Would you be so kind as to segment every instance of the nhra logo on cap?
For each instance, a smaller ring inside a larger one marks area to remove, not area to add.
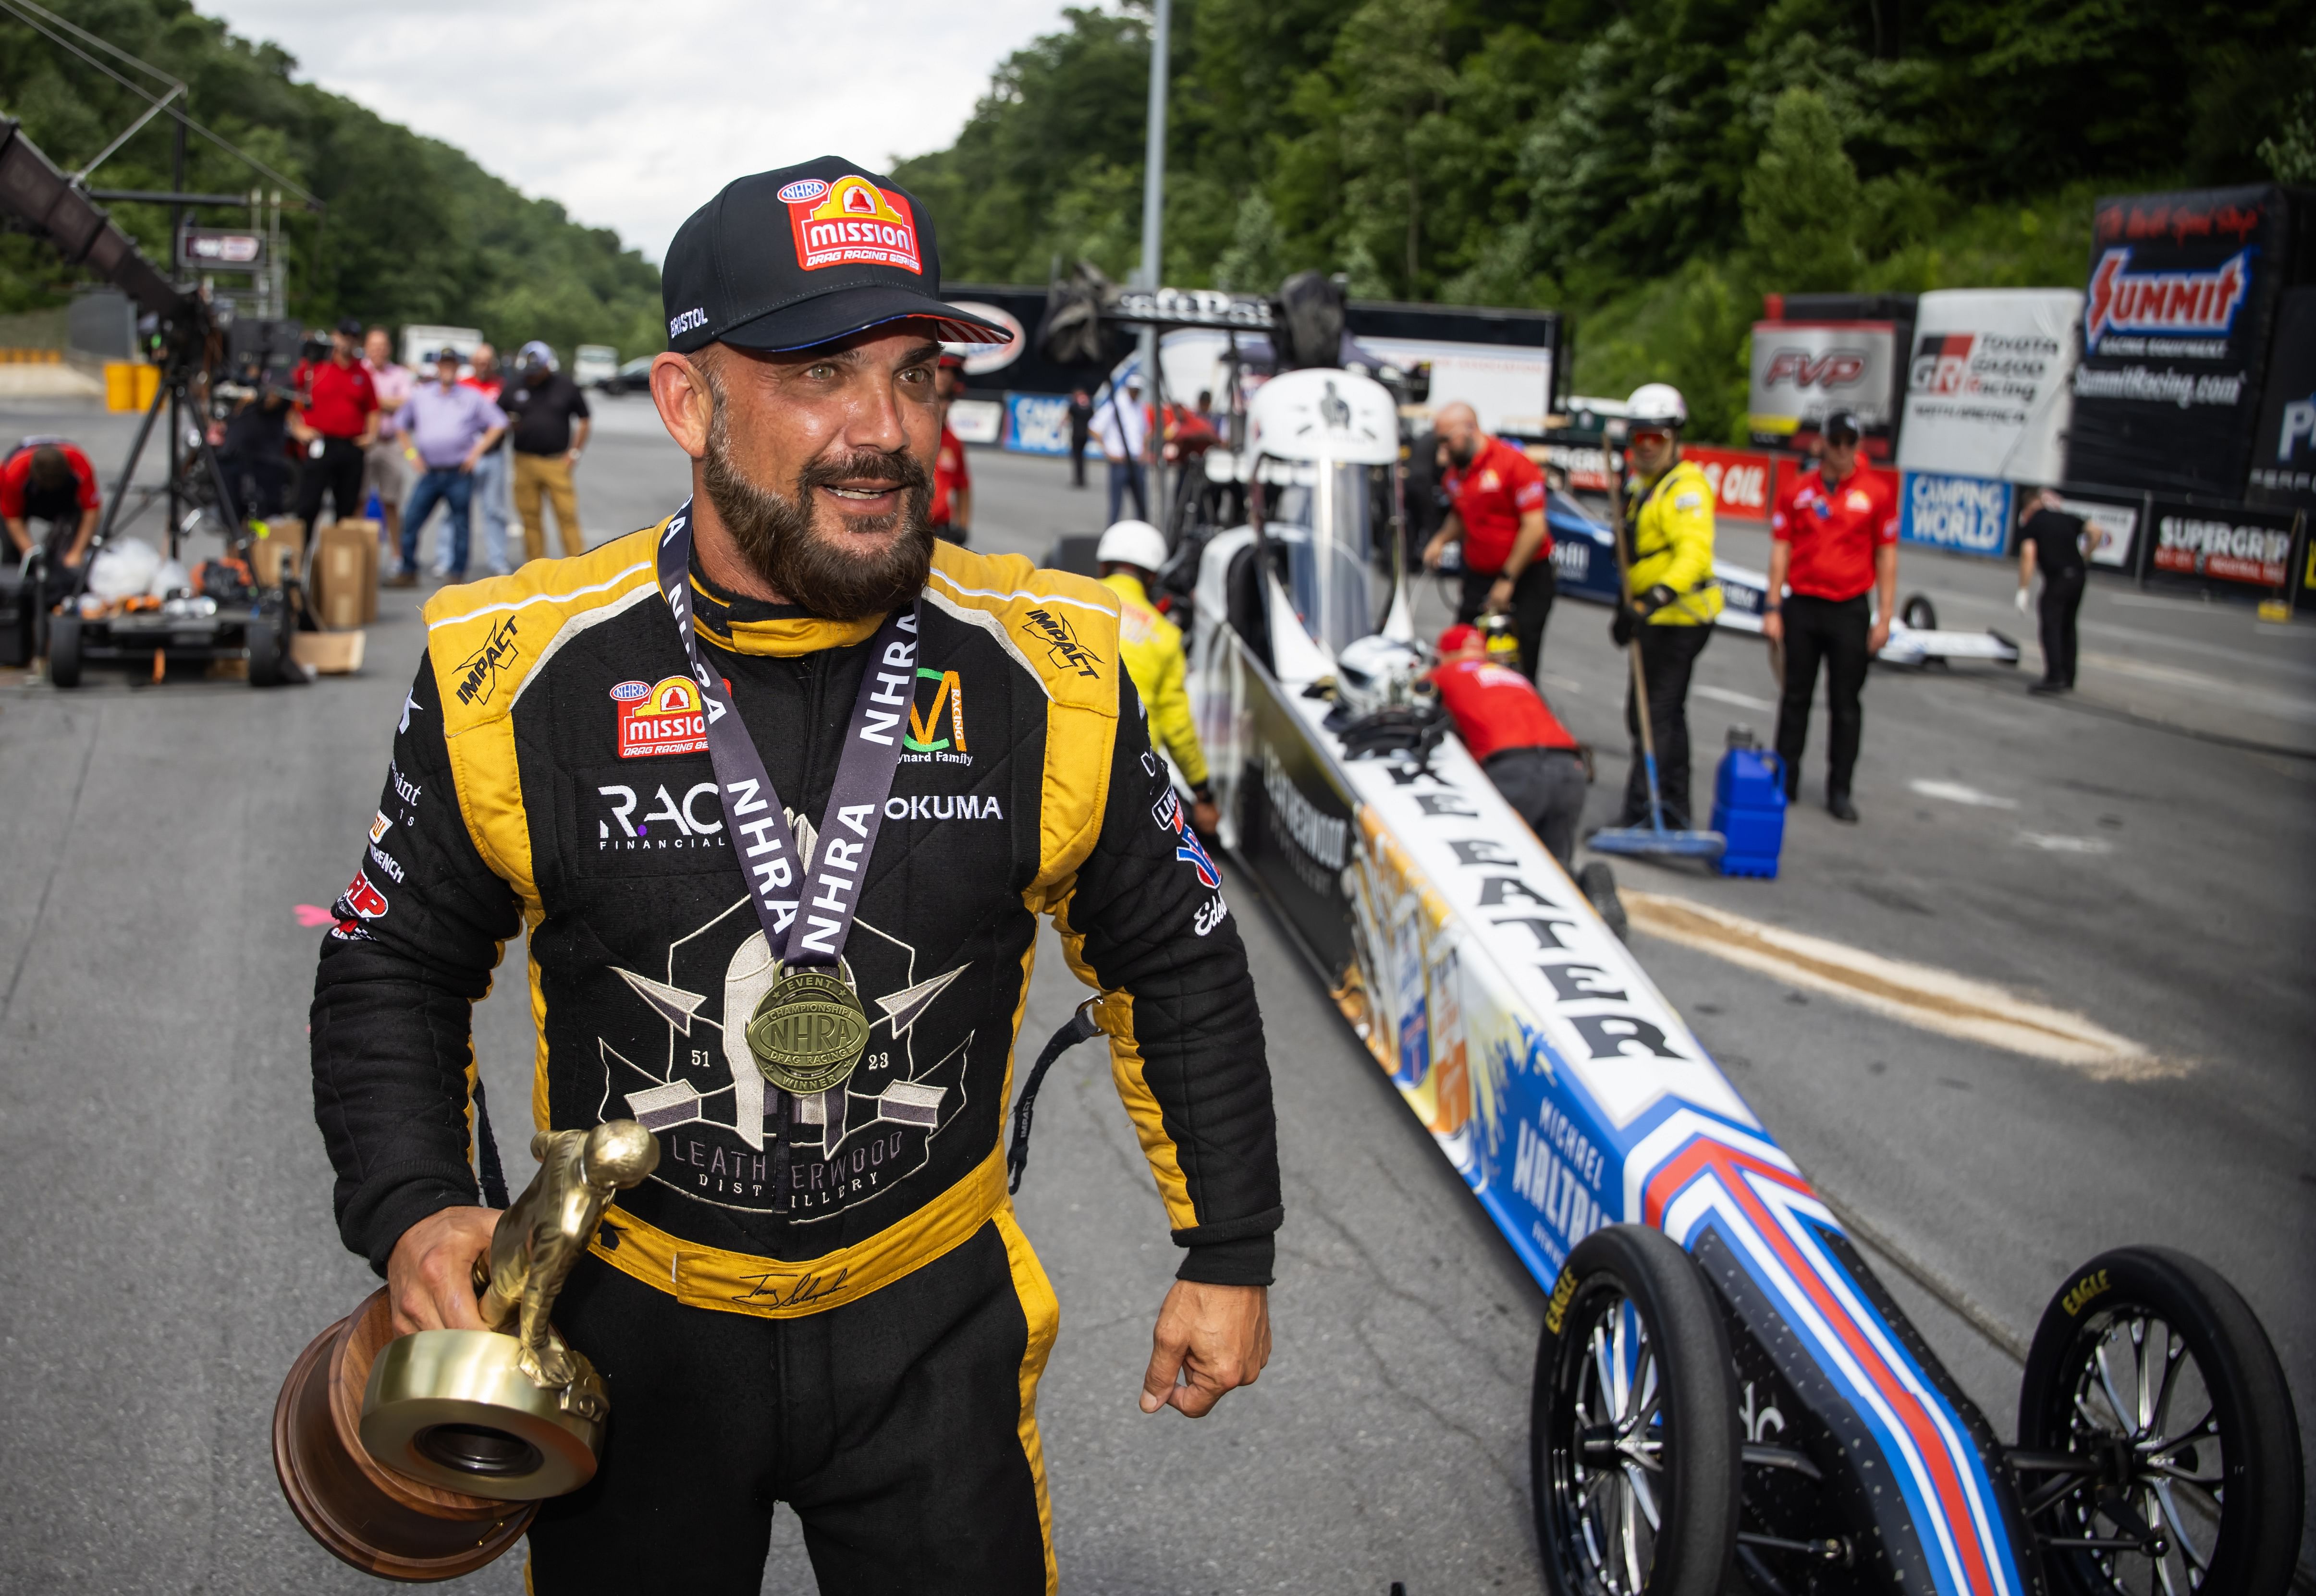
[[[611,689],[611,696],[620,704],[617,714],[619,758],[633,758],[704,752],[708,748],[705,715],[699,686],[688,677],[673,676],[646,688],[641,682],[622,683]]]
[[[797,262],[803,270],[860,263],[896,267],[922,275],[922,266],[913,213],[907,199],[886,191],[854,173],[824,186],[816,180],[802,180],[781,189],[779,197],[789,205]],[[808,186],[823,191],[792,198],[793,191]]]
[[[821,199],[829,192],[829,185],[824,181],[814,177],[793,181],[778,191],[778,199],[784,203],[794,204],[806,203]]]

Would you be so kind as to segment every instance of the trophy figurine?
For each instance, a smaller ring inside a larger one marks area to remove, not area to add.
[[[483,1330],[432,1330],[395,1337],[384,1288],[309,1343],[285,1379],[274,1411],[273,1442],[277,1472],[290,1505],[307,1531],[334,1556],[370,1573],[412,1583],[453,1578],[492,1562],[523,1535],[541,1500],[578,1489],[594,1475],[610,1403],[603,1381],[585,1357],[563,1340],[549,1322],[555,1299],[617,1191],[641,1182],[660,1157],[655,1137],[634,1121],[617,1121],[583,1130],[540,1132],[530,1144],[541,1167],[499,1223],[474,1272]]]

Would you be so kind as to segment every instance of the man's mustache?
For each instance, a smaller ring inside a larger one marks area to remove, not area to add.
[[[801,470],[797,478],[800,493],[806,495],[819,487],[852,486],[877,483],[896,490],[931,489],[931,479],[921,461],[905,450],[861,449],[814,460]]]

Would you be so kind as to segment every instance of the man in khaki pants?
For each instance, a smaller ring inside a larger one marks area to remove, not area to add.
[[[586,399],[575,383],[557,370],[552,350],[535,340],[523,345],[518,358],[520,376],[502,391],[499,403],[511,420],[514,504],[522,522],[527,560],[547,554],[542,495],[551,501],[565,556],[582,554],[586,547],[571,474],[584,448],[592,424]]]

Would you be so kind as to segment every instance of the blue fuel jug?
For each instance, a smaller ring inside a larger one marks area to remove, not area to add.
[[[1716,771],[1712,827],[1727,839],[1719,867],[1724,875],[1773,879],[1777,873],[1786,802],[1781,763],[1775,752],[1759,749],[1750,727],[1733,726]]]

